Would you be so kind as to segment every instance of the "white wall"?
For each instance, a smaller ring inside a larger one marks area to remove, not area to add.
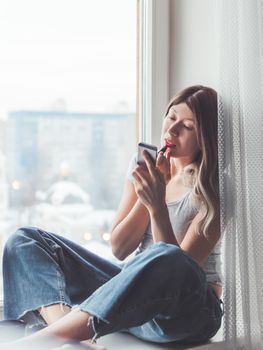
[[[217,56],[216,31],[215,0],[170,0],[170,70],[169,97],[173,96],[175,92],[187,86],[195,84],[201,84],[210,86],[216,88],[217,86],[218,63]]]

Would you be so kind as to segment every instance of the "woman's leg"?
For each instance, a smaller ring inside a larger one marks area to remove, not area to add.
[[[14,342],[7,344],[7,349],[4,346],[4,350],[11,349],[14,350],[19,349],[36,349],[34,348],[42,349],[42,348],[46,350],[55,347],[57,347],[66,343],[79,342],[83,340],[92,339],[94,335],[94,332],[92,326],[89,322],[90,315],[88,313],[79,311],[78,309],[73,309],[71,312],[56,322],[41,330],[29,336],[20,339]],[[99,346],[90,342],[82,342],[83,347],[89,350],[98,349],[98,350],[103,348]]]
[[[205,275],[201,268],[178,247],[160,242],[130,261],[121,272],[99,288],[86,300],[79,306],[81,310],[75,310],[45,329],[32,336],[46,339],[60,337],[65,342],[70,339],[82,340],[84,338],[88,339],[95,333],[95,337],[118,331],[131,329],[139,338],[160,342],[164,342],[193,339],[197,331],[196,326],[199,322],[201,331],[207,319],[198,320],[206,306],[207,290]],[[181,319],[184,319],[184,328],[179,330],[173,327],[174,324],[180,325]],[[192,326],[196,327],[191,333]],[[142,331],[135,333],[135,329]]]
[[[119,272],[120,268],[116,265],[109,262],[89,252],[84,248],[71,241],[54,234],[49,233],[36,228],[27,227],[19,230],[9,238],[5,246],[3,261],[4,293],[4,315],[5,319],[12,320],[20,319],[29,313],[37,310],[41,311],[43,317],[52,322],[66,312],[67,313],[72,305],[80,304],[84,300],[95,290]]]
[[[96,337],[119,331],[128,331],[142,339],[156,342],[187,341],[191,342],[198,341],[206,341],[216,333],[221,324],[222,313],[220,302],[213,291],[207,286],[206,275],[197,263],[177,246],[159,242],[127,263],[121,272],[97,290],[86,300],[80,305],[80,309],[93,315],[92,322]]]
[[[54,305],[44,306],[37,310],[42,318],[43,318],[47,325],[49,325],[55,322],[66,315],[67,314],[71,311],[71,307],[67,306],[69,305],[56,304]]]
[[[197,331],[196,325],[202,329],[207,319],[200,319],[206,303],[207,291],[204,271],[178,247],[160,242],[156,244],[151,248],[135,257],[124,267],[122,271],[98,289],[76,309],[50,326],[34,335],[36,340],[39,336],[43,339],[51,337],[58,337],[66,341],[70,339],[78,340],[89,339],[93,336],[97,337],[110,333],[125,330],[129,330],[138,337],[148,340],[159,342],[179,341],[193,339]],[[178,328],[174,328],[175,323]]]

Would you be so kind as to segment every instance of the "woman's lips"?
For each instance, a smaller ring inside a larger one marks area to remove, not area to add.
[[[170,142],[166,140],[165,139],[165,144],[158,152],[158,153],[162,152],[164,153],[166,152],[168,148],[175,148],[176,146],[177,145],[173,144]]]
[[[176,145],[167,140],[165,140],[165,145],[168,149],[168,147],[173,148],[171,147],[176,147]]]

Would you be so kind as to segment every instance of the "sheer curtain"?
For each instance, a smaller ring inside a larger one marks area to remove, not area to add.
[[[219,155],[221,191],[222,227],[224,231],[224,260],[225,282],[224,298],[225,306],[224,333],[226,344],[226,349],[254,350],[263,349],[263,0],[218,0],[217,7],[219,51],[220,55],[219,96]]]

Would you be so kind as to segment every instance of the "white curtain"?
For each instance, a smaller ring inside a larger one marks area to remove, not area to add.
[[[222,225],[224,232],[224,265],[225,279],[224,300],[225,304],[224,329],[224,335],[227,349],[254,350],[263,349],[263,0],[218,0],[217,7],[219,51],[220,57],[219,92],[220,96],[219,111],[219,161],[220,173]]]

